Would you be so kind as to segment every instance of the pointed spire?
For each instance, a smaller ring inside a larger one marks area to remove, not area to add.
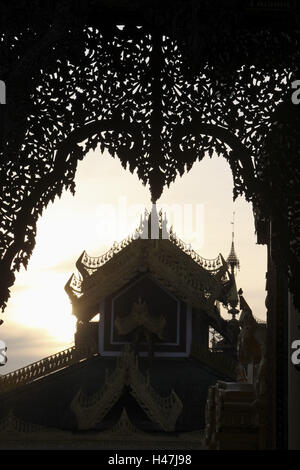
[[[151,212],[149,216],[148,222],[149,232],[149,238],[154,239],[158,239],[159,237],[159,218],[160,218],[158,213],[157,210],[156,202],[153,202]]]
[[[166,213],[163,213],[161,209],[158,213],[156,203],[152,204],[151,212],[149,212],[145,209],[144,217],[141,216],[140,224],[137,230],[140,235],[140,238],[145,239],[170,239],[170,234],[167,227],[167,222]]]
[[[226,261],[227,261],[227,264],[231,267],[231,271],[233,275],[235,270],[235,269],[239,269],[240,267],[239,259],[238,258],[235,251],[234,240],[234,220],[235,212],[233,212],[233,221],[231,222],[232,226],[232,240],[231,249],[228,257]]]

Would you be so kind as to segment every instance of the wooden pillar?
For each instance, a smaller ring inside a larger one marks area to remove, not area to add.
[[[271,449],[286,449],[288,445],[288,359],[288,283],[286,273],[284,267],[280,265],[278,253],[279,248],[277,237],[272,228],[272,224],[270,224],[270,236],[268,246],[267,301],[267,343],[268,377],[269,398],[267,414],[268,418],[267,431],[267,447]]]
[[[293,365],[291,358],[292,352],[291,346],[293,341],[300,340],[300,312],[297,311],[293,303],[293,298],[291,294],[289,294],[288,317],[288,345],[289,349],[288,358],[288,449],[293,450],[300,450],[300,366]]]

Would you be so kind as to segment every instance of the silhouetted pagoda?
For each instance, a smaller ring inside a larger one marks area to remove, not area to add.
[[[226,321],[220,314],[220,303],[237,313],[238,298],[234,274],[221,254],[213,260],[204,259],[176,236],[172,229],[168,230],[165,216],[157,213],[155,203],[150,214],[146,213],[135,233],[120,243],[115,243],[107,253],[97,258],[88,256],[84,251],[76,263],[77,275],[72,275],[65,288],[73,307],[73,313],[78,320],[74,347],[0,378],[0,435],[2,422],[29,423],[33,426],[46,426],[48,439],[50,428],[66,433],[79,431],[96,432],[99,440],[111,442],[123,433],[127,440],[134,436],[135,441],[153,440],[158,434],[160,440],[174,438],[175,447],[196,433],[196,446],[201,445],[199,432],[205,425],[204,413],[208,387],[218,380],[236,380],[236,319]]]

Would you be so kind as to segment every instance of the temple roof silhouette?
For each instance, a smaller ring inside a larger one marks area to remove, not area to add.
[[[206,259],[193,250],[191,246],[177,237],[172,228],[167,229],[166,219],[160,210],[158,215],[154,204],[151,213],[145,213],[136,232],[119,243],[114,243],[110,250],[98,257],[91,257],[84,251],[76,262],[77,275],[72,274],[65,287],[67,293],[72,303],[74,315],[81,321],[89,321],[97,312],[98,305],[103,299],[143,273],[150,277],[179,299],[190,304],[194,308],[200,308],[213,318],[217,315],[215,305],[216,300],[225,304],[236,304],[238,300],[234,278],[229,271],[229,266],[220,253],[215,259]]]

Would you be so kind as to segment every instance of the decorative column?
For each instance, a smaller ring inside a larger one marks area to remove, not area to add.
[[[289,293],[288,314],[288,345],[289,349],[288,358],[288,449],[293,450],[300,450],[300,365],[293,364],[291,358],[293,351],[291,347],[293,341],[300,340],[300,312],[296,310],[293,301],[292,293]]]

